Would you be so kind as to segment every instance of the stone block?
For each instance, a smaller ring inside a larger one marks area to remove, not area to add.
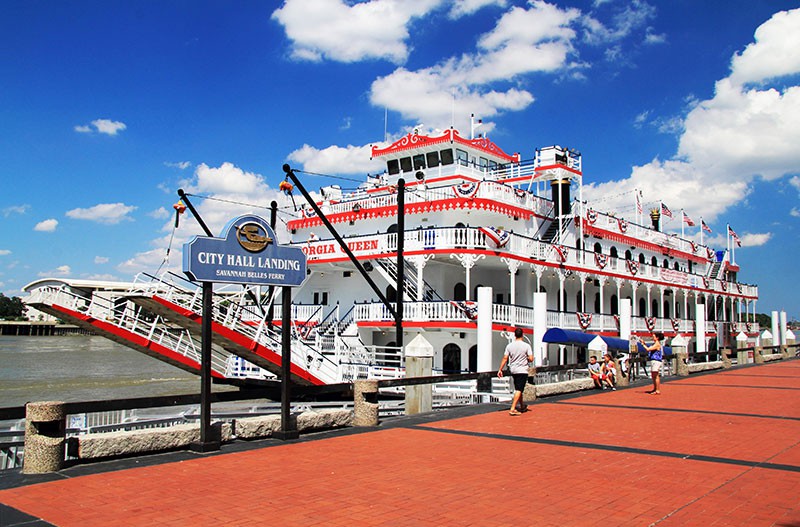
[[[93,459],[165,451],[186,448],[192,443],[200,442],[200,427],[199,423],[177,425],[166,428],[158,428],[138,430],[109,432],[83,435],[78,437],[78,457],[82,459]],[[232,426],[228,423],[212,423],[212,435],[217,436],[222,443],[232,440]]]
[[[722,361],[711,361],[709,362],[694,363],[688,365],[688,373],[696,373],[698,372],[715,370],[724,368]]]
[[[594,386],[594,381],[590,378],[581,378],[555,383],[536,385],[535,388],[536,397],[543,397],[592,389]]]

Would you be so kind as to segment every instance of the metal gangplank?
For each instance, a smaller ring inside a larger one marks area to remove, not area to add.
[[[278,376],[281,368],[281,327],[267,323],[266,306],[253,304],[250,291],[238,285],[234,291],[215,291],[212,303],[212,343]],[[152,282],[138,282],[136,287],[125,296],[133,303],[190,332],[194,339],[199,339],[202,320],[202,299],[201,288],[191,287],[191,283],[180,284],[177,275],[166,275],[161,278],[152,278]],[[299,333],[288,328],[291,333],[291,343],[292,357],[291,372],[293,380],[301,384],[319,385],[340,382],[341,377],[339,365],[321,351],[304,343]]]
[[[96,292],[89,297],[72,292],[65,286],[57,287],[50,286],[33,289],[26,303],[57,318],[94,332],[102,336],[191,373],[200,374],[201,346],[187,330],[166,323],[162,318],[136,309],[123,298],[117,298]],[[213,346],[211,369],[213,378],[221,380],[226,379],[230,362],[230,354],[222,349]]]

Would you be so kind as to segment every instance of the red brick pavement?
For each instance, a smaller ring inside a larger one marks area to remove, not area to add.
[[[74,478],[0,491],[0,502],[62,527],[103,525],[236,526],[252,525],[313,526],[409,526],[432,525],[487,526],[684,526],[767,525],[800,527],[800,361],[789,361],[666,382],[660,396],[647,395],[641,387],[558,401],[540,401],[522,416],[511,417],[505,411],[337,437]]]

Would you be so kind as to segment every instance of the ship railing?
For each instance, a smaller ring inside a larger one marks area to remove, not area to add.
[[[484,180],[487,174],[481,172],[474,174],[461,174],[481,181],[473,198],[491,200],[529,210],[538,215],[546,217],[552,213],[553,205],[551,200],[536,195],[526,190],[517,189],[510,185],[495,181]],[[392,192],[374,195],[361,190],[354,193],[343,196],[343,200],[336,203],[324,202],[320,208],[324,214],[329,215],[349,213],[357,206],[360,211],[390,207],[397,208],[397,194]],[[406,205],[418,203],[451,200],[458,198],[453,189],[455,185],[433,186],[419,184],[408,187],[405,197]]]
[[[654,230],[650,228],[626,220],[624,223],[625,228],[624,235],[629,237],[648,242],[667,248],[677,250],[685,253],[705,256],[707,246],[698,244],[693,247],[692,241],[681,238],[677,235]],[[584,215],[588,214],[588,210],[592,209],[593,213],[597,215],[597,220],[592,224],[597,228],[620,232],[620,218],[596,210],[589,206],[584,206]],[[697,253],[693,248],[697,247]]]
[[[404,321],[422,322],[427,321],[475,321],[474,312],[470,312],[467,306],[454,301],[430,301],[428,302],[404,302],[403,315]],[[492,320],[496,323],[533,326],[533,309],[525,306],[505,304],[492,304]],[[394,319],[382,302],[368,302],[366,303],[355,303],[353,310],[353,316],[356,321],[386,321]]]

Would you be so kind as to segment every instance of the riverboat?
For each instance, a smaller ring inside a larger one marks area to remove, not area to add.
[[[663,205],[630,219],[597,209],[583,199],[582,154],[575,149],[556,146],[537,148],[530,159],[507,153],[487,137],[463,137],[456,129],[425,135],[413,132],[388,145],[374,146],[370,155],[386,164],[381,174],[367,176],[356,189],[346,190],[334,185],[322,188],[315,206],[295,200],[289,180],[281,184],[291,218],[277,226],[280,237],[301,248],[307,257],[308,279],[292,292],[292,376],[300,383],[325,384],[367,377],[402,375],[403,345],[422,334],[432,348],[435,372],[492,371],[517,326],[532,344],[537,366],[585,361],[586,334],[625,339],[658,331],[687,340],[690,353],[730,346],[738,335],[754,340],[760,331],[754,319],[759,288],[738,280],[740,270],[729,250],[716,251],[696,240],[661,230],[661,215],[670,211]],[[199,287],[169,272],[158,276],[142,275],[123,290],[72,284],[70,280],[44,279],[28,285],[29,304],[192,372],[198,369],[201,310]],[[265,288],[229,287],[215,289],[212,374],[221,382],[280,375],[281,302]],[[402,332],[397,330],[395,312],[401,311]],[[550,329],[560,329],[558,340],[547,337]]]

